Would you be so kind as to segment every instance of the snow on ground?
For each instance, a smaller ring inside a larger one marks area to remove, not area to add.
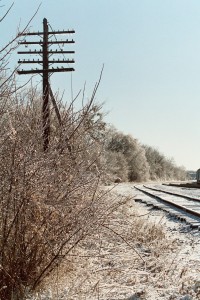
[[[165,212],[153,209],[143,204],[134,202],[134,198],[140,196],[131,184],[119,184],[112,191],[109,197],[108,201],[121,201],[123,202],[108,220],[103,225],[95,235],[90,237],[83,241],[51,279],[48,279],[48,287],[45,292],[40,292],[30,299],[39,299],[48,300],[52,299],[83,300],[123,300],[127,299],[134,300],[144,299],[153,300],[170,300],[177,299],[181,300],[200,299],[200,235],[199,231],[191,231],[185,223],[181,223],[167,215]]]

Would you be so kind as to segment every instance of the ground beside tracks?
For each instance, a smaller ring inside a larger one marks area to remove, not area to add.
[[[44,289],[26,299],[41,299],[45,300],[50,299],[85,300],[113,300],[128,299],[137,300],[142,299],[155,300],[159,299],[168,300],[177,299],[181,300],[200,299],[200,235],[199,231],[191,231],[185,223],[181,223],[171,218],[164,212],[159,210],[155,210],[142,204],[133,202],[137,192],[131,184],[118,184],[106,197],[106,201],[110,201],[111,204],[116,203],[116,209],[107,217],[94,235],[88,237],[80,243],[78,247],[68,256],[62,266],[49,278]],[[106,186],[106,190],[112,188]]]

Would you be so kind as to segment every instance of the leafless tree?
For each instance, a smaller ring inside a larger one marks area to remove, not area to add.
[[[187,176],[186,173],[185,169],[182,167],[177,167],[173,159],[169,159],[164,156],[165,155],[161,153],[156,149],[152,147],[145,145],[144,147],[146,156],[150,167],[150,176],[151,180],[168,180],[172,179],[177,180],[185,180]]]
[[[145,154],[144,148],[140,145],[138,141],[131,136],[130,135],[126,135],[120,132],[113,128],[112,128],[108,130],[107,135],[108,138],[106,146],[106,150],[113,153],[120,153],[124,158],[125,159],[127,168],[126,173],[121,169],[121,170],[124,174],[128,173],[128,180],[131,181],[144,181],[148,179],[149,177],[149,167]],[[118,172],[118,173],[120,177],[119,170]],[[123,164],[124,168],[125,164]],[[118,164],[117,160],[116,163]]]

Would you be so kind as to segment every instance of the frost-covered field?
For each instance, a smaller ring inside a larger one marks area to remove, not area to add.
[[[197,231],[189,231],[185,224],[172,219],[164,211],[154,210],[144,205],[134,202],[134,198],[138,193],[131,184],[119,184],[115,188],[109,195],[107,200],[116,203],[116,208],[111,216],[104,222],[102,219],[102,226],[97,233],[83,241],[59,269],[48,280],[45,287],[35,295],[28,298],[33,300],[40,299],[48,300],[53,299],[64,300],[81,299],[96,300],[144,299],[155,300],[159,299],[168,300],[177,299],[181,300],[200,299],[200,233]]]

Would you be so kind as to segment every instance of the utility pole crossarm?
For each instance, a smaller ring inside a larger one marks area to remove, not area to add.
[[[43,63],[43,60],[39,60],[40,59],[36,60],[18,60],[18,63],[21,64],[39,64]],[[75,62],[72,58],[72,60],[67,59],[69,60],[60,60],[52,59],[54,60],[49,60],[49,63],[53,64],[54,63],[58,63],[56,64],[62,63],[66,63],[70,64],[71,63],[75,63]]]
[[[18,71],[19,76],[20,75],[25,74],[43,74],[48,73],[63,72],[71,72],[76,70],[73,68],[52,68],[50,69],[45,69],[47,70],[40,69],[24,70],[22,70]]]
[[[75,32],[75,30],[71,29],[73,30],[54,31],[50,31],[49,30],[48,35],[63,34],[74,34]],[[30,32],[28,33],[21,33],[18,35],[23,36],[30,36],[43,35],[43,32]]]
[[[73,54],[76,52],[74,51],[63,51],[65,50],[61,51],[63,50],[57,51],[53,51],[51,50],[46,53],[51,54]],[[43,51],[39,50],[40,51],[36,50],[33,50],[35,51],[19,51],[16,53],[21,54],[43,54]]]
[[[60,40],[62,41],[48,41],[48,44],[73,44],[76,42],[73,40],[62,40],[64,41]]]
[[[73,40],[64,40],[62,41],[48,41],[48,44],[71,44],[76,42]],[[18,43],[21,45],[42,45],[43,43],[43,41],[33,41],[31,42],[23,41]]]

